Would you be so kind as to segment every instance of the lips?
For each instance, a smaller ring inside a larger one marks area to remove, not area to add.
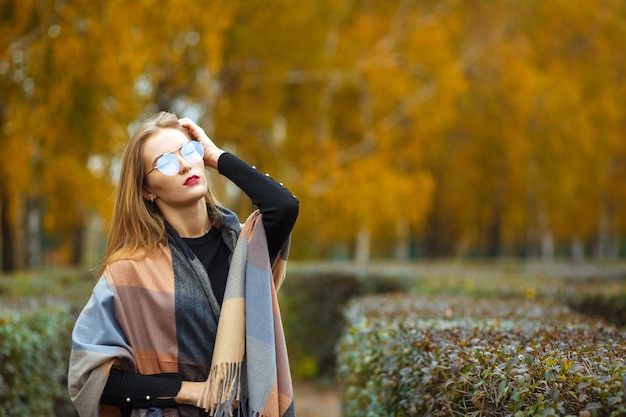
[[[197,183],[200,179],[198,176],[194,175],[188,177],[184,183],[185,186],[189,185],[193,185]]]

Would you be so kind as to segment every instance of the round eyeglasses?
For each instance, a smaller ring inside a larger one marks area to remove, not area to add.
[[[177,148],[169,152],[163,154],[156,159],[156,164],[144,175],[146,176],[156,169],[167,176],[175,176],[180,170],[180,163],[175,153],[180,150],[181,154],[185,160],[191,163],[196,163],[203,160],[204,150],[201,143],[197,141],[188,141]]]

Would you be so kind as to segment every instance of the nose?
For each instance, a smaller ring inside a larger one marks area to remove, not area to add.
[[[191,163],[184,158],[179,152],[177,155],[176,154],[180,167],[180,172],[186,172],[190,170],[191,168]]]

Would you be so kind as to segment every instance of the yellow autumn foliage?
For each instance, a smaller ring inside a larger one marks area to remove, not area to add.
[[[0,139],[4,164],[0,164],[0,228],[15,240],[1,245],[26,244],[25,219],[28,210],[38,206],[42,232],[66,249],[77,245],[68,231],[86,228],[91,217],[109,219],[119,154],[135,121],[164,108],[197,118],[216,142],[285,183],[302,201],[302,212],[295,231],[294,257],[330,257],[338,245],[351,253],[362,230],[370,233],[373,256],[390,257],[394,246],[414,242],[422,255],[549,255],[550,242],[564,254],[573,242],[584,242],[587,252],[607,257],[620,249],[603,242],[617,242],[626,229],[626,129],[626,59],[621,51],[626,34],[626,3],[620,0],[529,0],[525,1],[395,0],[380,2],[353,0],[279,0],[268,3],[256,0],[171,0],[39,2],[32,0],[0,1]],[[245,198],[218,180],[215,186],[224,201],[242,212],[250,208]]]

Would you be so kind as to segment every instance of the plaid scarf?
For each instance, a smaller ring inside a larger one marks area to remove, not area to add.
[[[209,375],[208,381],[214,381],[206,392],[209,399],[197,404],[215,415],[227,415],[238,400],[239,411],[248,415],[293,416],[293,394],[276,292],[284,276],[289,244],[285,244],[270,270],[265,234],[259,211],[253,213],[245,223],[238,240],[240,226],[234,213],[225,211],[221,229],[224,240],[233,251],[226,293],[221,311],[212,292],[207,274],[200,262],[173,230],[169,230],[169,244],[154,254],[140,260],[123,260],[108,266],[94,288],[92,295],[76,322],[72,336],[72,348],[68,376],[70,395],[81,417],[111,416],[120,414],[117,408],[100,405],[99,401],[111,368],[115,366],[129,371],[150,374],[179,371],[185,379],[199,381]],[[180,405],[180,411],[173,409],[164,410],[167,416],[187,415],[198,416],[207,415],[201,409]],[[133,410],[133,416],[144,416],[148,410]],[[242,342],[241,331],[243,325],[249,343]]]
[[[287,353],[276,293],[285,278],[289,241],[283,248],[271,266],[268,254],[267,241],[258,210],[248,218],[242,230],[233,254],[219,322],[211,370],[198,405],[213,415],[220,417],[231,415],[233,407],[237,405],[244,415],[270,417],[294,416],[293,393]]]

